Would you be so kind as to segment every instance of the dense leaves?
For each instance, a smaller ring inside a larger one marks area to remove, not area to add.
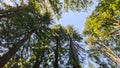
[[[89,45],[93,45],[92,48],[95,49],[97,49],[93,52],[97,52],[96,51],[96,50],[102,52],[102,53],[100,53],[101,54],[103,53],[103,54],[107,56],[109,58],[110,58],[118,64],[119,64],[119,57],[117,55],[119,54],[113,49],[115,48],[119,48],[120,41],[119,43],[120,35],[120,21],[119,23],[120,19],[119,17],[120,15],[120,9],[119,11],[120,5],[119,7],[120,1],[118,0],[102,0],[98,5],[95,10],[96,11],[93,11],[92,15],[88,17],[86,23],[85,22],[85,27],[83,33],[86,37],[87,35],[87,41]]]
[[[70,11],[68,10],[75,11],[84,11],[92,4],[92,0],[38,0],[10,0],[8,4],[7,0],[1,0],[0,3],[0,56],[0,68],[4,67],[7,68],[47,68],[51,67],[58,68],[65,68],[63,67],[70,68],[82,68],[82,63],[84,62],[84,58],[83,56],[86,51],[81,46],[79,43],[81,42],[82,38],[81,36],[74,27],[69,25],[67,26],[63,26],[59,24],[57,25],[53,25],[54,23],[53,18],[61,19],[60,18],[62,13]],[[120,1],[118,0],[101,0],[96,8],[93,12],[87,19],[83,33],[86,37],[86,41],[90,47],[91,50],[88,51],[90,59],[94,62],[98,64],[100,68],[107,67],[105,68],[110,68],[110,67],[114,68],[116,64],[117,64],[119,68],[120,60],[119,56],[120,46],[120,15],[120,5],[119,7]],[[94,68],[94,67],[91,62],[90,63],[88,59],[89,65],[90,67]],[[106,62],[100,58],[104,58],[104,59],[109,62]]]
[[[87,8],[89,2],[91,1],[78,1],[80,0],[76,1],[73,0],[69,1],[65,0],[61,2],[60,0],[54,0],[56,1],[50,0],[25,0],[27,1],[21,0],[13,0],[9,1],[9,3],[6,1],[0,1],[0,6],[1,4],[0,11],[0,48],[2,52],[0,59],[0,67],[3,68],[1,67],[9,68],[7,67],[13,68],[20,67],[24,68],[29,67],[37,68],[42,67],[60,67],[59,61],[62,65],[64,63],[62,59],[61,62],[59,58],[62,58],[63,54],[62,53],[66,54],[67,53],[69,54],[69,51],[67,52],[67,48],[61,47],[63,46],[69,41],[67,32],[65,28],[63,26],[59,25],[53,26],[51,29],[50,26],[53,22],[52,17],[53,17],[57,16],[58,18],[61,16],[62,10],[64,13],[64,10],[67,11],[70,9],[77,11]],[[76,38],[80,38],[79,34],[75,35],[73,35],[72,38],[74,37]],[[82,39],[78,39],[76,40],[80,40]],[[54,58],[55,56],[55,60]],[[53,62],[53,66],[52,64]]]
[[[64,1],[58,0],[24,0],[26,1],[22,0],[17,0],[19,1],[15,0],[12,0],[12,3],[11,0],[9,5],[6,1],[7,0],[3,1],[0,1],[1,3],[0,4],[2,4],[2,7],[0,7],[1,11],[4,9],[8,9],[13,8],[13,5],[17,7],[16,9],[20,7],[18,6],[23,6],[21,7],[28,5],[29,3],[33,3],[34,7],[41,13],[42,13],[42,14],[46,12],[49,12],[53,15],[51,16],[55,16],[59,19],[62,13],[70,10],[74,11],[78,11],[85,10],[90,6],[91,6],[92,2],[91,0],[62,0]]]

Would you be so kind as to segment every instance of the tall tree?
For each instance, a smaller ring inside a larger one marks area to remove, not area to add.
[[[66,10],[66,11],[70,9],[74,11],[79,11],[79,10],[87,8],[89,4],[92,1],[87,0],[83,1],[83,0],[65,0],[62,2],[59,0],[54,1],[52,0],[28,0],[26,3],[24,0],[20,0],[17,2],[18,0],[11,0],[10,3],[10,4],[6,2],[3,0],[4,1],[0,1],[1,6],[0,7],[0,40],[1,48],[5,48],[8,50],[5,54],[0,57],[0,67],[2,67],[11,59],[17,54],[18,50],[22,49],[21,47],[27,42],[28,42],[31,37],[32,39],[32,35],[37,33],[42,33],[42,31],[44,32],[44,30],[41,29],[44,28],[48,28],[52,21],[51,20],[51,16],[57,16],[58,18],[62,15],[61,14],[64,6]],[[62,7],[61,5],[62,3]],[[39,32],[40,30],[41,32]],[[30,47],[29,45],[28,47]],[[2,49],[4,50],[6,49]]]
[[[15,54],[26,41],[30,38],[32,34],[39,30],[40,28],[47,27],[50,23],[51,25],[50,20],[51,22],[50,15],[48,13],[42,16],[42,14],[41,16],[37,10],[36,12],[36,10],[32,4],[24,7],[19,7],[22,8],[17,10],[19,11],[10,11],[8,15],[7,13],[7,16],[1,18],[1,42],[3,46],[3,47],[7,47],[9,51],[1,57],[0,58],[0,67],[2,67],[8,62],[10,58],[13,58],[11,57],[15,55]],[[30,10],[32,9],[33,11]]]
[[[79,48],[80,50],[84,50],[83,47],[82,49],[80,45],[78,45],[78,41],[79,43],[82,39],[82,38],[78,32],[77,33],[77,29],[76,31],[72,26],[66,26],[66,30],[68,35],[69,44],[70,50],[71,55],[73,64],[73,68],[82,68],[79,61]]]
[[[87,36],[88,41],[90,45],[97,45],[92,47],[93,48],[99,48],[99,51],[103,53],[105,55],[106,55],[114,61],[119,65],[120,64],[119,61],[120,57],[119,59],[118,54],[115,50],[117,50],[114,48],[119,48],[120,41],[119,43],[120,36],[119,31],[120,33],[120,27],[119,23],[120,25],[119,20],[120,20],[119,18],[120,12],[119,10],[120,6],[118,5],[120,2],[119,0],[113,0],[115,1],[111,0],[107,1],[108,0],[102,0],[98,5],[95,10],[92,14],[93,15],[89,16],[85,24],[85,28],[83,32],[85,36]]]
[[[66,37],[65,39],[66,35],[66,34],[63,26],[59,25],[55,25],[52,27],[53,33],[53,40],[54,38],[53,42],[54,41],[56,46],[54,47],[56,47],[54,51],[55,53],[55,59],[54,64],[54,68],[59,68],[59,64],[58,63],[59,59],[60,47],[64,44]]]

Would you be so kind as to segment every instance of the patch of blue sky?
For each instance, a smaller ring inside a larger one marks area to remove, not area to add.
[[[66,13],[64,13],[62,14],[62,18],[60,20],[56,20],[56,24],[60,24],[65,26],[68,25],[73,25],[81,34],[83,29],[84,29],[84,25],[87,17],[90,15],[91,15],[92,11],[94,11],[95,7],[99,4],[98,3],[97,1],[94,1],[94,3],[90,8],[89,6],[88,11],[84,12],[76,12],[70,11]]]

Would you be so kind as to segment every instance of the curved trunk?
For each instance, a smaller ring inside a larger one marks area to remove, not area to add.
[[[15,54],[20,48],[28,39],[29,37],[30,39],[30,36],[39,28],[35,28],[37,29],[32,30],[29,32],[27,32],[29,33],[25,35],[23,39],[18,42],[14,44],[13,43],[13,47],[9,49],[9,51],[1,57],[0,58],[0,68],[4,67],[4,66],[12,57],[12,56],[16,55]],[[42,23],[44,21],[44,17],[42,17],[40,21]]]
[[[20,48],[25,42],[26,41],[28,40],[28,37],[29,39],[32,34],[34,32],[33,31],[29,32],[26,36],[25,34],[25,37],[18,42],[14,44],[13,43],[13,47],[9,49],[9,51],[1,57],[0,58],[0,68],[3,68],[6,63],[13,57]]]
[[[115,62],[117,63],[117,68],[120,68],[120,57],[115,53],[114,52],[114,51],[103,43],[98,43],[97,41],[97,44],[101,45],[101,50],[104,54],[108,56],[108,58],[110,58]]]

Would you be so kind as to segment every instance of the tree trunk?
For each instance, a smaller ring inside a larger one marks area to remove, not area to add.
[[[108,56],[108,58],[110,58],[115,62],[117,63],[117,68],[120,68],[120,57],[115,53],[114,52],[114,51],[103,43],[101,43],[97,42],[97,44],[101,45],[101,50],[104,54]]]
[[[13,47],[9,49],[9,51],[1,57],[0,58],[0,68],[3,68],[6,63],[13,57],[20,48],[28,39],[28,37],[29,39],[32,34],[34,32],[33,31],[29,32],[26,36],[25,34],[25,37],[18,42],[14,44],[13,43]]]
[[[40,62],[39,60],[36,60],[35,65],[34,63],[33,68],[39,68]]]
[[[36,61],[34,65],[33,64],[33,68],[39,68],[40,63],[41,65],[42,59],[40,60],[36,59]]]
[[[37,56],[36,62],[34,64],[32,68],[39,68],[39,65],[42,63],[44,55],[44,51],[43,50],[41,56]],[[40,59],[39,60],[39,58],[40,58]]]
[[[76,68],[75,61],[75,57],[73,47],[73,43],[71,38],[70,41],[70,49],[72,57],[73,63],[73,68]]]
[[[55,59],[54,68],[58,68],[59,67],[58,64],[58,52],[59,40],[60,39],[56,38],[56,44],[55,55]]]
[[[72,57],[73,63],[73,68],[82,68],[78,61],[79,61],[78,57],[76,53],[76,50],[73,43],[72,39],[70,37],[70,49]]]
[[[116,62],[117,64],[117,68],[120,68],[120,58],[118,58]]]

